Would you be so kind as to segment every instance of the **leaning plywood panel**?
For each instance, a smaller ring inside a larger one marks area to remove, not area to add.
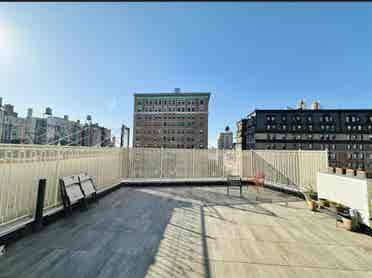
[[[371,206],[371,188],[372,184],[368,179],[352,176],[354,177],[330,173],[325,173],[319,172],[317,178],[317,182],[318,198],[325,199],[335,202],[340,203],[351,208],[358,210],[361,216],[363,224],[370,226]]]

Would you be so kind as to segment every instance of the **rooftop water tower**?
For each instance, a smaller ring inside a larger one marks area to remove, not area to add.
[[[48,107],[45,109],[45,115],[50,116],[52,116],[52,108]]]
[[[33,109],[32,108],[28,108],[27,111],[27,118],[31,118],[33,113]]]

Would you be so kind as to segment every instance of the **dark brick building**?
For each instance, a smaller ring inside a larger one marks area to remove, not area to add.
[[[241,149],[275,149],[280,150],[284,149],[291,150],[299,149],[308,150],[323,150],[328,149],[329,153],[329,165],[333,166],[368,169],[372,169],[372,109],[305,109],[277,109],[269,110],[257,109],[242,120],[237,123],[237,143],[237,147]]]

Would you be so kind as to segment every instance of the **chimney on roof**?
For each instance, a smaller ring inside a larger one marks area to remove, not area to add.
[[[313,101],[312,104],[312,109],[315,110],[319,110],[320,108],[320,102],[318,101]]]
[[[303,110],[306,109],[305,101],[302,99],[301,98],[298,102],[297,107],[297,109]]]

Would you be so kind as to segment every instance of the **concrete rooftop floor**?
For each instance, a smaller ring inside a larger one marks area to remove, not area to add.
[[[41,232],[30,235],[9,246],[5,256],[0,257],[0,277],[90,277],[127,277],[131,278],[144,277],[158,278],[179,277],[298,277],[372,277],[372,238],[366,235],[349,232],[335,226],[335,219],[323,213],[313,213],[307,209],[304,201],[292,196],[262,188],[258,195],[254,189],[244,189],[243,197],[239,197],[239,190],[234,188],[227,197],[225,187],[124,187],[100,199],[98,204],[91,204],[87,211],[74,211],[73,216],[60,219],[44,228]]]

